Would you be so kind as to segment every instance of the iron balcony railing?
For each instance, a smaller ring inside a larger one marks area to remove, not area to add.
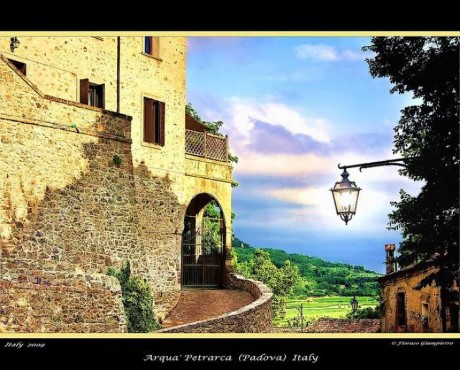
[[[228,136],[223,137],[207,133],[208,132],[199,132],[186,129],[185,142],[185,150],[186,154],[189,154],[218,161],[228,162]]]

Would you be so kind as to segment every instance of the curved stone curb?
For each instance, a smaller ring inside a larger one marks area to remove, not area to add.
[[[228,289],[237,289],[249,292],[257,298],[254,302],[239,309],[211,319],[194,322],[156,331],[156,333],[250,333],[271,332],[272,323],[271,318],[271,308],[272,292],[265,285],[258,281],[247,279],[240,275],[236,274],[231,274]]]

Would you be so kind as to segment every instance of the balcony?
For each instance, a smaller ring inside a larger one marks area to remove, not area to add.
[[[201,132],[187,129],[185,131],[185,153],[191,155],[222,162],[228,162],[228,136],[223,137],[211,134],[204,131]]]

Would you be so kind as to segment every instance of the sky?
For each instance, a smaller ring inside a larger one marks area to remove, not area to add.
[[[351,164],[397,158],[393,153],[393,130],[399,119],[402,107],[418,103],[410,95],[390,94],[391,84],[387,78],[372,79],[365,59],[373,55],[360,49],[371,43],[369,37],[189,37],[187,53],[187,102],[191,102],[202,118],[209,121],[222,120],[224,124],[221,131],[229,135],[231,152],[239,157],[239,162],[234,167],[234,178],[240,183],[233,191],[234,233],[238,238],[256,247],[270,247],[364,267],[383,273],[385,256],[384,244],[401,242],[400,232],[387,230],[388,216],[392,209],[390,202],[399,200],[399,190],[404,189],[413,195],[417,195],[422,184],[398,175],[398,167],[385,167],[360,170],[349,168],[350,177],[361,189],[356,214],[347,226],[336,214],[330,189],[341,176],[337,164]]]

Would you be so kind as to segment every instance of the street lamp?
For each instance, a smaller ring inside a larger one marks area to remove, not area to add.
[[[280,312],[281,319],[283,319],[283,321],[286,317],[287,312],[284,306],[283,306]]]
[[[355,296],[354,295],[353,299],[350,300],[350,302],[352,309],[353,314],[358,308],[358,303],[359,303]]]
[[[407,166],[404,162],[416,159],[420,159],[422,157],[410,157],[406,158],[400,158],[396,159],[373,162],[364,163],[342,166],[339,163],[338,168],[343,169],[342,178],[341,180],[335,183],[334,187],[331,190],[337,214],[346,224],[351,220],[353,215],[355,215],[356,211],[359,193],[361,188],[357,187],[355,182],[348,179],[349,173],[347,172],[347,168],[359,167],[360,171],[365,168],[377,167],[393,165],[407,168]]]
[[[336,182],[334,186],[330,191],[332,192],[334,202],[337,213],[347,226],[348,221],[351,220],[353,215],[355,215],[360,190],[360,188],[356,186],[356,183],[348,179],[349,174],[345,167],[341,175],[342,177],[341,181]]]
[[[10,48],[11,52],[15,53],[14,52],[14,50],[19,47],[20,42],[18,38],[16,37],[11,37],[10,40]]]
[[[298,310],[300,315],[300,320],[301,332],[304,332],[304,319],[303,308],[303,304],[301,304],[300,307],[300,309],[296,307],[293,307]]]

